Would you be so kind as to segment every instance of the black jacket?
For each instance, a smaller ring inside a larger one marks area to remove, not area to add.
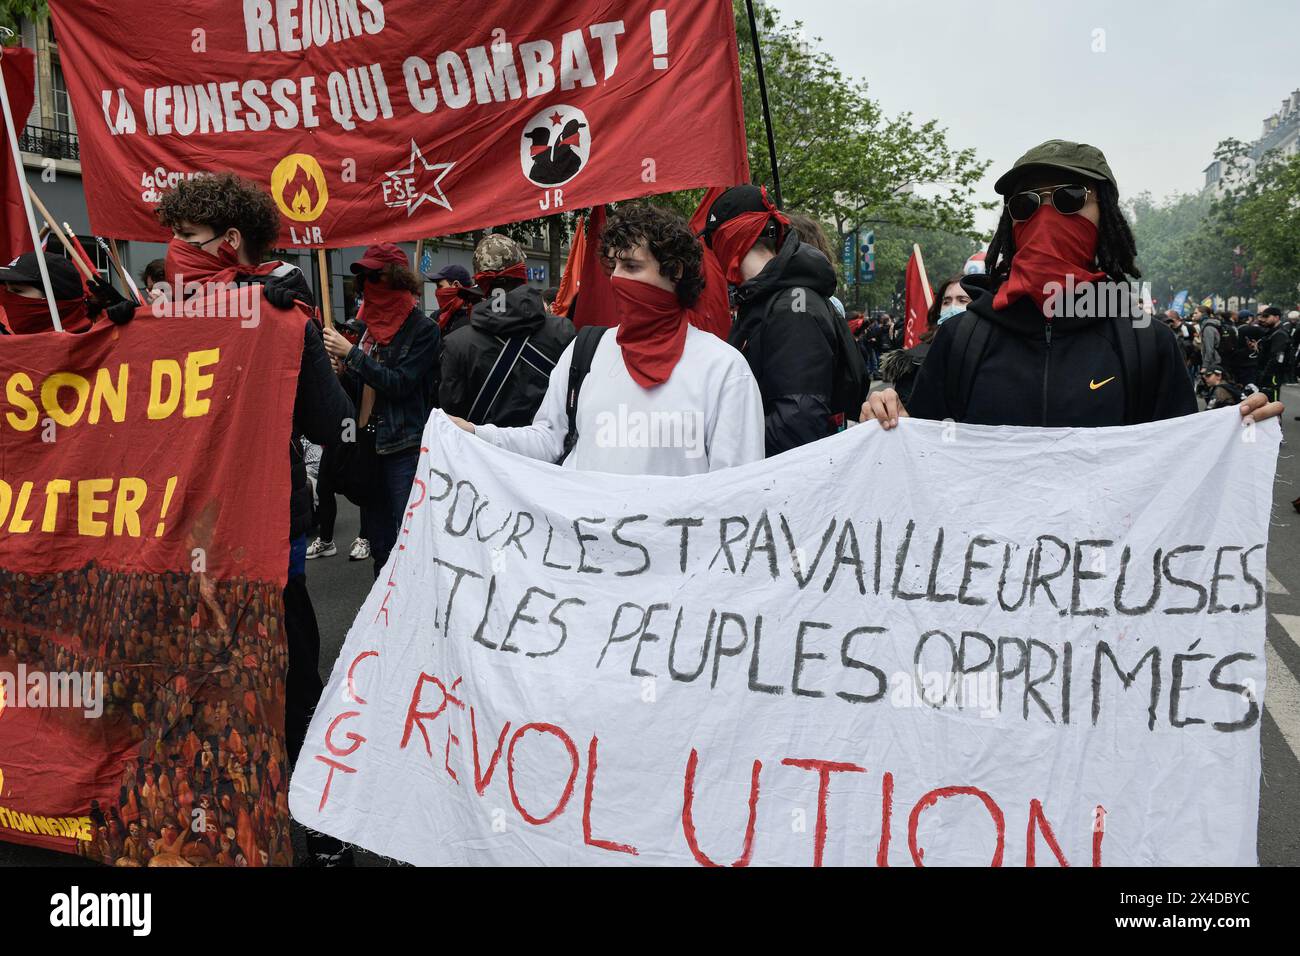
[[[1135,385],[1141,405],[1130,413],[1126,407],[1129,389],[1119,334],[1130,334],[1118,326],[1129,319],[1057,317],[1049,324],[1032,298],[1021,298],[1002,311],[993,309],[993,293],[986,287],[987,276],[965,278],[961,283],[973,300],[966,313],[948,320],[939,328],[913,388],[907,410],[914,417],[974,424],[1067,427],[1100,427],[1163,420],[1197,412],[1197,404],[1176,337],[1166,325],[1153,319],[1134,325],[1138,346],[1150,359],[1141,366],[1148,371]],[[971,320],[989,322],[989,333],[979,362],[971,365],[953,350],[956,343],[974,344],[977,338],[961,331]],[[960,381],[967,366],[975,370],[969,381]]]
[[[374,412],[376,420],[375,447],[380,456],[419,448],[424,428],[437,396],[441,339],[437,324],[418,308],[413,308],[402,326],[387,346],[376,345],[368,356],[359,346],[354,346],[345,358],[345,368],[363,383],[372,387],[376,394]]]
[[[520,285],[506,293],[504,311],[494,311],[492,295],[475,305],[469,325],[448,334],[442,360],[441,406],[447,414],[467,418],[502,349],[504,341],[516,335],[529,335],[531,344],[556,363],[576,334],[572,323],[566,318],[546,313],[540,291],[526,285]],[[513,427],[531,424],[549,385],[549,374],[520,359],[509,374],[499,395],[486,414],[473,423]]]
[[[737,319],[728,341],[746,357],[759,386],[764,407],[766,455],[770,457],[825,437],[836,431],[831,404],[834,388],[835,362],[831,322],[840,320],[827,299],[836,289],[836,274],[827,259],[813,247],[801,243],[796,233],[789,233],[774,259],[757,275],[736,289]],[[810,290],[816,295],[803,295],[802,310],[794,292],[799,289]]]

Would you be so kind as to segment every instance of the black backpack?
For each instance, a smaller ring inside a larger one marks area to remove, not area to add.
[[[587,326],[578,330],[574,343],[566,395],[566,408],[568,428],[564,442],[564,451],[557,464],[562,464],[570,455],[578,440],[577,421],[578,399],[583,382],[590,371],[593,358],[603,336],[611,328],[603,326]]]
[[[1202,328],[1209,327],[1217,328],[1219,335],[1218,353],[1221,361],[1226,363],[1233,359],[1238,358],[1243,351],[1242,346],[1242,337],[1240,331],[1234,323],[1225,323],[1216,318],[1203,323]]]
[[[1115,320],[1104,323],[1119,356],[1125,392],[1124,410],[1124,425],[1149,422],[1154,411],[1156,393],[1154,386],[1159,376],[1155,349],[1152,343],[1144,343],[1132,321]],[[956,421],[964,421],[975,379],[991,337],[992,322],[968,310],[948,322],[957,323],[948,365],[945,386],[947,408]]]

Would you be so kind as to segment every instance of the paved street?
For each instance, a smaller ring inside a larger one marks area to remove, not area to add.
[[[1300,492],[1300,422],[1294,420],[1300,408],[1300,386],[1286,389],[1288,410],[1282,422],[1287,442],[1282,449],[1274,493],[1275,507],[1269,551],[1267,677],[1262,735],[1262,773],[1258,852],[1262,866],[1300,865],[1300,752],[1300,517],[1290,503]],[[339,652],[349,626],[372,581],[370,562],[350,563],[345,554],[358,530],[357,510],[340,498],[340,516],[336,535],[340,555],[309,562],[309,581],[322,632],[321,675],[327,677]],[[0,843],[0,865],[78,865],[76,860],[60,855]],[[381,862],[367,856],[362,862]]]

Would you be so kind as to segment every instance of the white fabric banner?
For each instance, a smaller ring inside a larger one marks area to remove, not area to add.
[[[625,477],[573,472],[511,455],[461,432],[435,411],[398,546],[355,620],[318,709],[291,785],[290,809],[305,824],[386,856],[421,864],[1254,865],[1264,684],[1266,547],[1280,427],[1242,426],[1236,408],[1141,427],[1074,430],[995,428],[906,420],[894,434],[867,425],[759,464],[688,478]]]

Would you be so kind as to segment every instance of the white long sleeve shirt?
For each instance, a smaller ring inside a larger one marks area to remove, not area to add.
[[[622,474],[681,476],[717,470],[764,459],[764,418],[760,391],[747,363],[739,352],[712,334],[688,327],[683,353],[667,382],[647,390],[628,373],[614,329],[603,335],[579,395],[577,411],[578,441],[563,466],[580,470]],[[547,393],[531,425],[513,428],[479,425],[475,433],[490,444],[532,458],[554,462],[561,457],[567,432],[566,395],[574,345],[570,344],[551,373]]]

